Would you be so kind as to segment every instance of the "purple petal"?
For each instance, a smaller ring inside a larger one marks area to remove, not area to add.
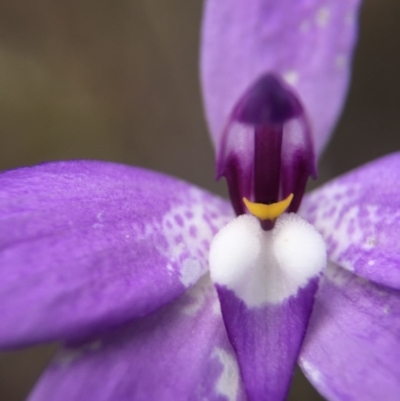
[[[305,197],[300,213],[318,229],[325,239],[330,259],[346,269],[373,281],[393,288],[400,289],[400,259],[398,242],[400,237],[400,152],[380,159],[336,179]]]
[[[400,392],[400,292],[370,282],[343,269],[332,264],[327,271],[317,294],[317,298],[300,359],[300,364],[307,377],[323,396],[332,401],[374,401],[378,400],[398,401]]]
[[[231,218],[231,210],[228,203],[185,183],[163,175],[136,168],[102,162],[77,161],[46,164],[35,167],[6,172],[0,176],[0,313],[2,320],[0,327],[0,343],[2,347],[15,346],[56,339],[68,339],[90,335],[100,329],[118,324],[148,313],[169,302],[195,283],[208,267],[207,258],[209,243],[216,231]]]
[[[351,56],[354,46],[357,29],[357,16],[360,0],[328,0],[322,3],[317,0],[239,0],[234,3],[224,0],[215,1],[208,0],[205,7],[202,35],[202,50],[201,71],[206,111],[215,147],[219,149],[221,135],[235,104],[252,83],[266,73],[273,73],[285,79],[295,89],[311,121],[315,139],[315,148],[318,155],[327,141],[341,109],[348,83],[351,64]]]
[[[221,286],[217,286],[222,311],[229,338],[232,344],[237,356],[244,384],[249,401],[269,400],[280,401],[285,401],[290,385],[314,301],[314,295],[317,288],[317,280],[313,279],[305,288],[300,290],[296,295],[277,305],[269,304],[256,308],[250,308],[231,291]]]
[[[245,399],[242,388],[237,362],[227,337],[220,313],[217,297],[208,277],[206,277],[175,302],[155,313],[103,336],[96,340],[79,347],[65,349],[57,356],[32,393],[29,401],[72,401],[76,400],[117,401],[133,400],[137,401],[218,400],[240,401]]]

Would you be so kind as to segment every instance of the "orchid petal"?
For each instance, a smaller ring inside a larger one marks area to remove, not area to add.
[[[318,291],[314,309],[301,354],[300,365],[311,383],[330,401],[374,401],[379,400],[396,401],[400,398],[400,293],[396,290],[391,289],[372,283],[337,266],[332,264],[328,269]]]
[[[310,120],[314,134],[316,154],[320,154],[329,137],[342,106],[348,83],[351,64],[351,57],[356,37],[359,0],[328,0],[322,3],[317,0],[282,0],[278,2],[270,0],[239,0],[234,3],[224,0],[208,0],[205,6],[202,33],[202,45],[201,72],[206,112],[215,148],[219,149],[222,133],[234,106],[245,91],[261,76],[267,73],[272,73],[286,80],[291,85],[301,101]]]
[[[305,197],[301,208],[300,213],[318,229],[325,239],[330,259],[344,268],[377,283],[400,290],[399,240],[400,236],[400,193],[399,189],[400,173],[400,152],[379,159],[334,180]]]
[[[78,161],[53,163],[6,172],[0,176],[0,316],[0,343],[2,347],[16,346],[57,339],[68,339],[90,335],[97,331],[146,314],[171,301],[196,282],[208,269],[207,255],[209,243],[217,230],[231,217],[229,204],[188,184],[166,176],[141,169],[101,162]]]
[[[49,400],[66,401],[94,400],[99,401],[120,401],[133,400],[137,401],[218,400],[241,401],[245,399],[242,388],[239,371],[234,353],[230,344],[223,324],[215,291],[208,277],[205,277],[179,299],[159,311],[109,333],[82,346],[66,348],[58,355],[40,380],[28,401],[45,401]]]

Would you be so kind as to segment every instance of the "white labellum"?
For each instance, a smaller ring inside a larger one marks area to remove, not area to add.
[[[254,216],[248,215],[240,216],[224,227],[214,238],[211,245],[209,258],[211,278],[214,282],[231,290],[249,307],[258,307],[267,304],[279,304],[297,293],[299,289],[305,287],[310,280],[318,275],[326,265],[326,247],[322,238],[315,228],[296,214],[285,214],[277,219],[274,229],[270,231],[262,230],[260,223]]]

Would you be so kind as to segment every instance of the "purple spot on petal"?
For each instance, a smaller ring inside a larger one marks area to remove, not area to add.
[[[194,215],[193,214],[191,211],[186,211],[185,213],[185,217],[189,218],[187,219],[192,219]]]
[[[207,223],[212,232],[213,235],[215,235],[219,230],[213,223],[209,215],[210,214],[204,213],[203,216],[203,218]]]
[[[180,253],[178,261],[182,264],[186,261],[192,259],[191,255],[187,250],[185,251],[181,254]]]
[[[191,237],[196,238],[197,236],[197,229],[196,227],[192,225],[191,227],[190,225],[189,233]]]
[[[202,243],[203,248],[208,251],[210,247],[210,242],[207,240],[203,240]]]
[[[353,188],[349,188],[346,192],[346,197],[350,197],[354,195],[355,193],[355,189]]]
[[[182,235],[179,235],[175,237],[174,240],[176,244],[179,244],[183,242],[183,238]]]
[[[184,222],[181,216],[179,215],[175,215],[174,218],[177,224],[181,227],[185,226],[184,225]]]

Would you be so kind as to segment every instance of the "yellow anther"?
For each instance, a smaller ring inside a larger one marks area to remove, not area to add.
[[[280,216],[289,206],[293,198],[293,194],[290,194],[287,198],[283,200],[276,203],[270,204],[269,205],[260,203],[254,203],[245,198],[243,200],[246,206],[250,213],[261,220],[274,220]]]

